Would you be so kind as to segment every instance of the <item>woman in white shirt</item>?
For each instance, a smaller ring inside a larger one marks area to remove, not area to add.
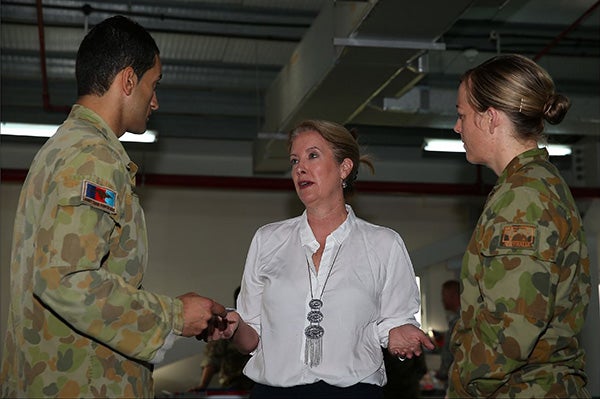
[[[250,398],[382,398],[382,386],[387,383],[381,347],[387,347],[394,355],[410,357],[421,355],[421,344],[433,350],[433,344],[420,329],[415,317],[420,305],[418,288],[410,259],[401,237],[391,229],[374,225],[356,217],[351,207],[345,203],[345,196],[351,192],[361,161],[374,170],[368,157],[362,156],[355,137],[344,127],[331,122],[310,120],[303,122],[290,132],[289,143],[292,177],[298,196],[307,209],[301,216],[263,226],[255,234],[248,253],[236,311],[228,314],[229,325],[225,331],[216,330],[212,338],[230,338],[241,352],[253,354],[243,372],[256,383]]]

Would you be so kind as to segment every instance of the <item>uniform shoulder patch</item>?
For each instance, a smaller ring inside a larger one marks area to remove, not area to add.
[[[84,180],[83,182],[81,198],[83,202],[87,203],[94,207],[110,212],[112,214],[116,214],[116,203],[117,193],[109,188],[99,185],[88,180]]]
[[[522,224],[511,224],[503,227],[500,246],[511,248],[533,248],[535,244],[536,228],[534,225]]]

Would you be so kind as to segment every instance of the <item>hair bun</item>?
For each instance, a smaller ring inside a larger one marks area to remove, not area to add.
[[[561,122],[564,118],[566,114],[570,107],[570,100],[565,96],[561,94],[553,93],[549,97],[544,105],[543,112],[543,118],[551,124],[557,124]]]

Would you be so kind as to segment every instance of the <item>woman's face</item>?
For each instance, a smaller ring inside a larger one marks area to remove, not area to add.
[[[454,131],[460,135],[466,152],[466,158],[470,163],[487,165],[491,157],[493,148],[490,144],[489,124],[486,123],[485,114],[477,111],[471,106],[467,99],[467,89],[463,81],[459,86],[456,106],[458,115],[457,120],[454,126]]]
[[[352,166],[352,162],[347,157],[341,165],[336,161],[330,144],[317,131],[306,131],[301,133],[293,140],[290,153],[290,161],[292,169],[292,178],[299,198],[307,208],[322,205],[332,204],[343,199],[342,180],[346,178]]]

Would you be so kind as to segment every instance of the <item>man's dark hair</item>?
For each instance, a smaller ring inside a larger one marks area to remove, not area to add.
[[[141,25],[123,16],[114,16],[103,21],[91,29],[82,42],[77,53],[76,64],[76,73],[78,96],[92,94],[100,96],[107,91],[118,73],[125,68],[131,66],[140,80],[144,73],[153,67],[155,62],[155,56],[159,54],[159,50],[153,38]]]
[[[444,290],[448,290],[460,295],[460,282],[457,280],[448,280],[443,283],[442,287]]]

